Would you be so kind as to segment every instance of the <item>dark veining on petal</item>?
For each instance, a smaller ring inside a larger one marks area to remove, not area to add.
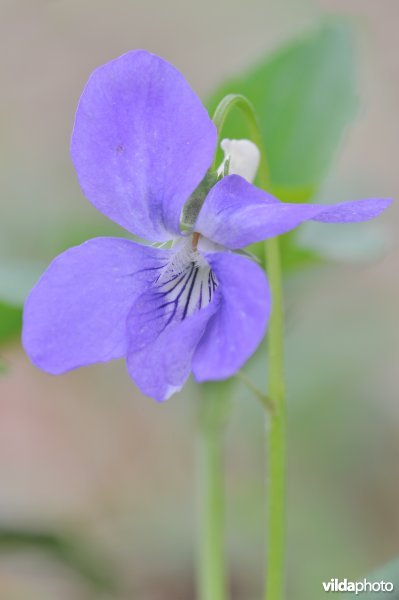
[[[208,275],[208,303],[210,303],[212,299],[213,287],[211,280],[211,270]]]
[[[200,268],[196,267],[192,281],[188,294],[188,295],[185,306],[183,312],[182,321],[186,318],[191,298],[197,277],[199,269]]]
[[[160,333],[174,321],[187,319],[195,312],[204,308],[212,302],[218,283],[216,277],[203,256],[192,245],[188,238],[186,246],[177,251],[169,262],[161,267],[151,267],[153,272],[159,271],[159,274],[154,273],[155,280],[152,288],[143,299],[139,310],[142,317],[142,325],[146,326],[152,321],[159,322]],[[146,271],[151,269],[141,269]]]

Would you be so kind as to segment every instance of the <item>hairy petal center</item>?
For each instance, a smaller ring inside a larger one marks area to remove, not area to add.
[[[164,268],[155,282],[155,294],[159,301],[158,308],[166,318],[165,327],[174,319],[182,320],[211,303],[218,285],[218,281],[210,266],[204,257],[193,244],[193,235],[179,242],[179,247],[169,262]]]

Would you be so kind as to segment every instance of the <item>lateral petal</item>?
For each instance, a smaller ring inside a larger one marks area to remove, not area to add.
[[[167,262],[168,252],[148,247],[121,238],[96,238],[68,250],[56,258],[47,269],[31,292],[25,304],[24,311],[22,340],[26,352],[35,365],[51,374],[59,374],[74,368],[125,356],[127,348],[127,336],[126,321],[133,302],[154,279],[157,273]]]
[[[242,177],[231,175],[224,178],[211,189],[202,207],[194,228],[198,232],[218,243],[232,249],[239,249],[252,243],[283,234],[295,228],[301,223],[311,219],[326,222],[353,222],[370,220],[383,212],[390,204],[392,200],[380,198],[341,203],[332,205],[285,203],[281,202],[268,193],[246,182]]]

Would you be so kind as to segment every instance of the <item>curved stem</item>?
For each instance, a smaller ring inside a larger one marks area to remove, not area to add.
[[[267,534],[268,538],[265,589],[265,600],[283,600],[285,591],[285,498],[286,476],[286,415],[284,373],[284,324],[282,278],[279,242],[279,238],[271,238],[264,241],[265,247],[266,269],[271,290],[272,302],[272,311],[268,328],[268,395],[272,399],[275,410],[270,414],[267,457],[268,461],[268,487],[269,493],[267,519]],[[261,136],[257,129],[256,141],[261,153],[261,159],[259,175],[261,187],[265,189],[269,187],[269,173]]]
[[[242,111],[246,118],[251,136],[258,147],[261,153],[260,178],[265,179],[267,183],[265,187],[267,187],[269,178],[268,171],[268,167],[265,154],[263,151],[263,144],[255,111],[253,105],[245,96],[238,94],[229,94],[222,99],[216,109],[212,120],[215,124],[218,132],[217,143],[217,148],[219,147],[221,132],[228,113],[234,108],[238,108]],[[215,153],[212,169],[216,169],[216,162],[217,158]]]
[[[268,461],[268,489],[267,534],[268,538],[265,591],[265,600],[284,600],[285,518],[285,427],[286,415],[284,385],[284,358],[283,343],[284,327],[282,281],[279,244],[278,238],[272,238],[265,241],[266,268],[271,289],[273,305],[268,330],[268,396],[273,404],[274,410],[269,412]],[[218,128],[218,143],[223,124],[229,111],[234,107],[240,108],[246,117],[252,138],[259,148],[261,155],[259,174],[260,187],[266,190],[270,188],[269,171],[262,138],[253,106],[243,95],[230,94],[223,99],[217,108],[213,119]]]

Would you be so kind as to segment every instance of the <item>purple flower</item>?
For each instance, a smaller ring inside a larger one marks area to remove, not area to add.
[[[78,106],[72,139],[71,154],[83,192],[96,208],[130,232],[151,242],[173,241],[172,247],[154,247],[119,238],[95,238],[64,252],[52,262],[28,297],[24,311],[23,344],[33,363],[49,373],[58,374],[85,365],[125,357],[130,376],[144,393],[162,401],[181,388],[192,370],[196,381],[223,379],[233,375],[256,349],[265,333],[271,302],[267,280],[261,268],[247,257],[233,251],[259,240],[279,235],[310,219],[327,222],[361,221],[376,217],[390,202],[381,198],[333,205],[284,204],[234,173],[221,178],[198,203],[196,196],[212,162],[216,147],[217,133],[215,127],[198,98],[178,71],[165,61],[145,51],[128,53],[96,70],[89,79]],[[182,234],[180,223],[182,212],[193,227]],[[241,158],[232,156],[231,164],[241,164]],[[225,141],[225,150],[235,144]]]

